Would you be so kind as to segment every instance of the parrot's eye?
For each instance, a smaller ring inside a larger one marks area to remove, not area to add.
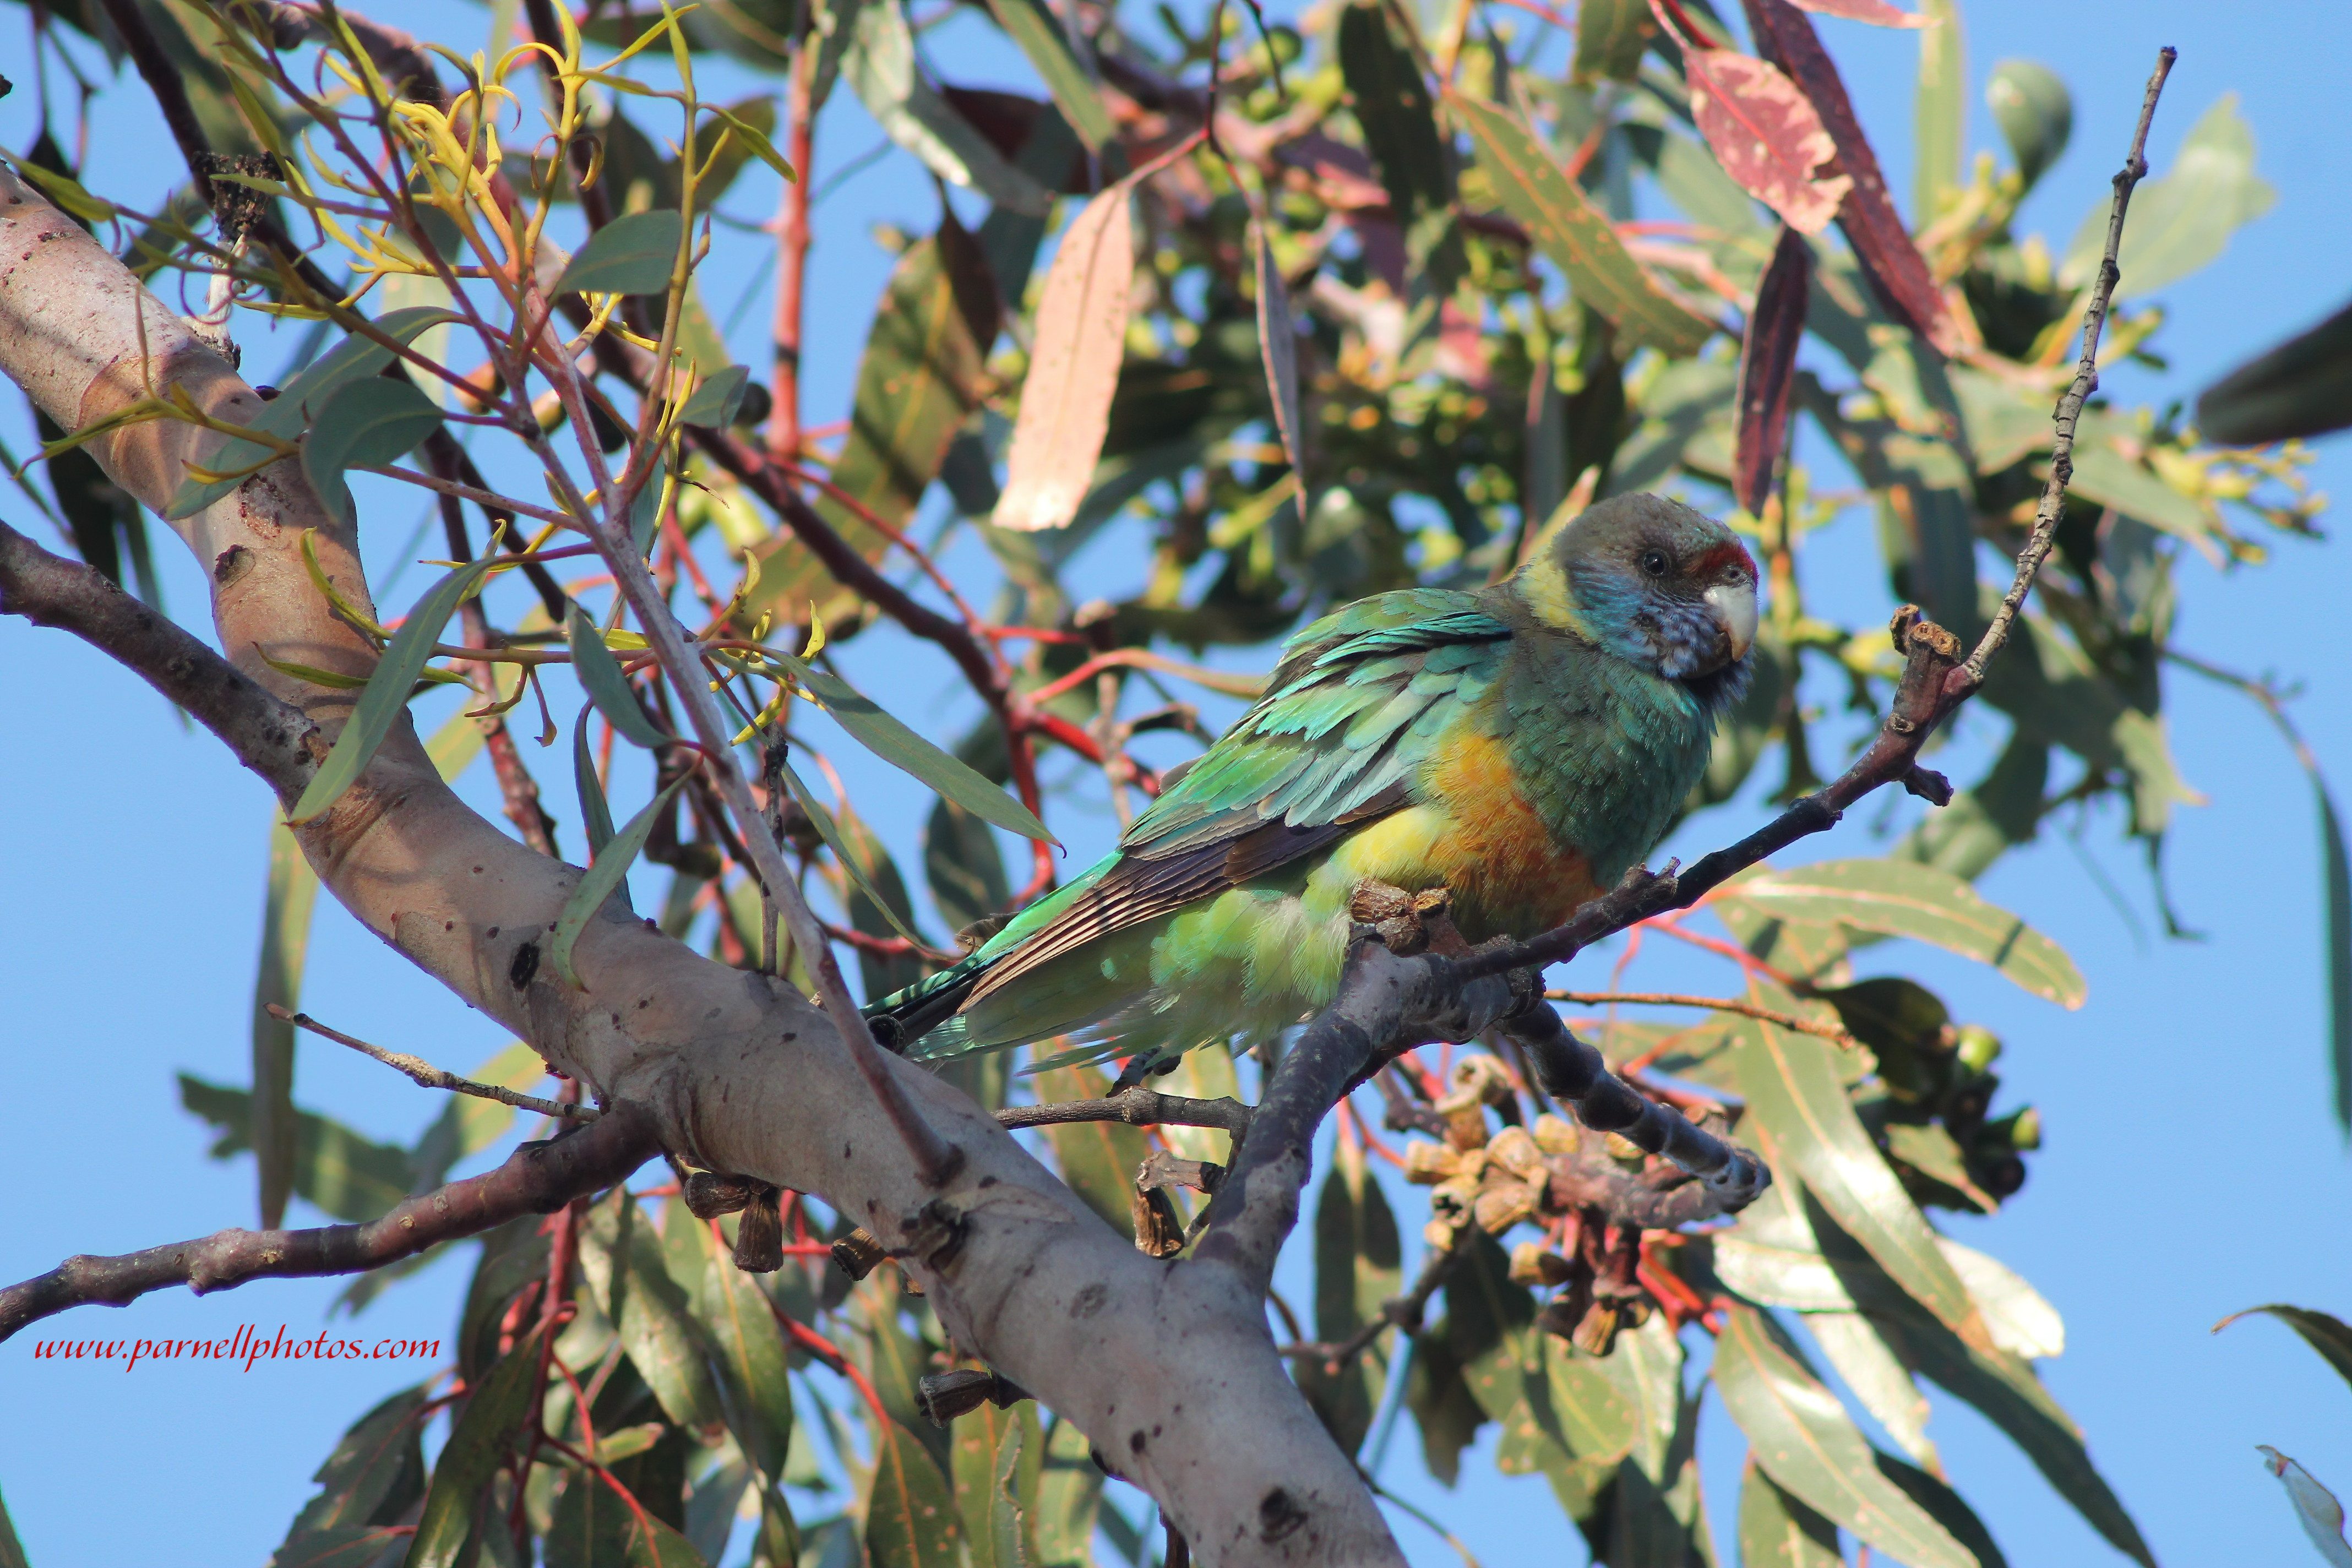
[[[1653,549],[1643,552],[1639,562],[1640,567],[1648,575],[1654,577],[1664,577],[1667,573],[1669,563],[1667,555],[1661,550]]]

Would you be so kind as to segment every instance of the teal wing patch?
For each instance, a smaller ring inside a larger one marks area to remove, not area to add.
[[[1251,879],[1330,845],[1361,824],[1408,804],[1415,775],[1448,726],[1500,679],[1511,629],[1466,594],[1412,589],[1361,602],[1309,626],[1293,638],[1265,697],[1211,750],[1181,772],[1124,836],[1115,861],[980,976],[970,995],[974,1000],[1102,935],[1137,924]]]

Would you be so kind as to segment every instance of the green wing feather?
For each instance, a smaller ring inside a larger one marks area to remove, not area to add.
[[[1315,853],[1412,799],[1418,774],[1446,731],[1500,677],[1512,628],[1470,593],[1408,589],[1358,602],[1313,624],[1290,639],[1264,698],[1205,754],[1171,775],[1160,795],[1124,835],[1118,848],[1068,885],[1024,911],[962,963],[866,1009],[869,1016],[889,1017],[910,1040],[951,1014],[1054,959]]]

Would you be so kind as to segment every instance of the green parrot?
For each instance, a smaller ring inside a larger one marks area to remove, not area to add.
[[[1456,926],[1469,942],[1539,933],[1609,887],[1654,847],[1708,763],[1714,723],[1745,689],[1758,617],[1755,562],[1728,528],[1680,502],[1639,493],[1604,500],[1570,522],[1504,583],[1479,590],[1405,589],[1347,605],[1294,636],[1256,705],[1204,754],[1168,773],[1162,792],[1108,857],[1024,911],[952,967],[864,1009],[885,1044],[930,1060],[1075,1034],[1084,1047],[1055,1060],[1129,1055],[1131,1068],[1214,1040],[1248,1049],[1328,1005],[1340,977],[1352,889],[1369,879],[1414,890],[1444,885]]]

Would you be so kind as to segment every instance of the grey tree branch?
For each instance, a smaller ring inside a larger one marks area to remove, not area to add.
[[[225,1230],[211,1236],[113,1258],[75,1256],[43,1276],[0,1289],[0,1342],[42,1318],[78,1305],[123,1306],[153,1290],[184,1284],[201,1295],[235,1287],[250,1279],[347,1274],[380,1268],[446,1241],[474,1236],[522,1215],[553,1213],[577,1195],[596,1192],[619,1182],[658,1152],[654,1119],[644,1109],[622,1102],[590,1127],[551,1142],[525,1143],[495,1170],[409,1198],[377,1221],[300,1230]]]
[[[1223,1130],[1238,1146],[1249,1134],[1253,1108],[1229,1098],[1209,1100],[1163,1094],[1138,1086],[1106,1099],[1003,1108],[994,1113],[1000,1125],[1011,1129],[1097,1121],[1118,1121],[1132,1126],[1175,1125],[1196,1126]]]

